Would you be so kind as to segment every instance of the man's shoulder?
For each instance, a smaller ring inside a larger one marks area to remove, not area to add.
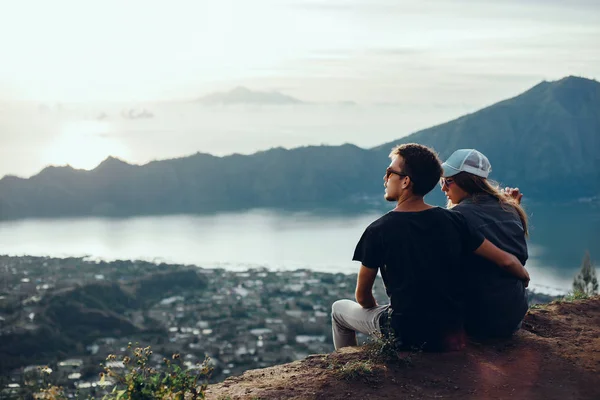
[[[421,212],[413,213],[415,212],[406,212],[408,213],[390,211],[380,217],[371,223],[367,228],[372,230],[383,229],[391,225],[396,226],[404,220],[413,220],[416,218],[422,218],[424,221],[434,219],[439,221],[444,219],[455,220],[464,218],[460,212],[439,207],[432,207],[431,209]]]
[[[392,221],[395,217],[392,211],[390,211],[380,217],[367,226],[366,230],[376,230],[385,228],[385,227],[394,222]]]
[[[451,209],[443,209],[444,213],[443,216],[451,223],[455,225],[458,224],[458,225],[465,224],[469,219],[461,209],[456,209],[459,207],[457,206],[456,206]]]
[[[441,211],[440,214],[449,219],[455,220],[457,219],[461,219],[463,218],[462,214],[459,209],[458,211],[457,208],[459,206],[456,206],[451,209],[448,209],[440,208]]]

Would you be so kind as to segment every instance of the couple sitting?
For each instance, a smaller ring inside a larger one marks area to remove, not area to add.
[[[398,202],[395,208],[368,226],[356,247],[353,259],[361,262],[356,289],[356,301],[338,300],[332,306],[333,339],[335,348],[357,345],[356,333],[393,335],[399,346],[434,351],[457,350],[465,346],[465,334],[481,337],[509,336],[517,330],[527,310],[527,288],[529,276],[523,265],[527,258],[526,233],[526,217],[516,198],[489,184],[486,179],[491,169],[488,159],[476,150],[457,150],[442,166],[435,152],[419,144],[406,144],[395,147],[390,155],[392,161],[386,171],[384,181],[386,200]],[[448,198],[452,210],[429,206],[422,198],[439,183]],[[380,269],[390,304],[378,305],[372,293],[373,284]]]

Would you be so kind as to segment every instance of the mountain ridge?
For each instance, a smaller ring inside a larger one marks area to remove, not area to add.
[[[558,81],[541,83],[519,95],[442,124],[416,132],[397,141],[385,143],[372,149],[381,152],[397,143],[417,142],[430,145],[439,150],[442,159],[447,158],[457,148],[476,148],[488,156],[492,164],[492,179],[498,179],[507,183],[516,182],[529,186],[540,180],[550,183],[551,179],[564,179],[570,176],[579,176],[590,182],[600,182],[600,112],[600,85],[597,81],[574,77],[567,77]],[[567,187],[580,197],[597,195],[600,189],[596,184],[592,190],[579,190],[575,187]],[[575,101],[585,98],[587,102],[569,110],[564,107],[565,97]],[[537,169],[526,168],[522,161],[533,157],[538,157]],[[533,195],[539,195],[540,190],[528,191]],[[562,150],[572,150],[568,155]],[[468,131],[468,135],[460,134]],[[489,140],[491,136],[497,140]],[[557,164],[560,168],[552,168]]]
[[[118,216],[181,213],[197,213],[255,208],[362,208],[383,205],[381,186],[383,172],[389,161],[387,155],[395,144],[416,142],[431,146],[444,158],[457,148],[476,148],[488,156],[493,168],[490,178],[512,186],[520,186],[527,194],[528,198],[567,201],[600,196],[600,112],[600,83],[584,78],[568,77],[554,82],[543,82],[519,95],[439,125],[419,131],[400,139],[367,149],[351,144],[336,146],[305,146],[292,149],[274,148],[247,155],[216,156],[199,152],[189,156],[137,165],[110,156],[92,171],[76,170],[70,167],[48,167],[29,179],[3,178],[0,182],[0,219],[97,215]],[[560,192],[554,188],[560,182]]]

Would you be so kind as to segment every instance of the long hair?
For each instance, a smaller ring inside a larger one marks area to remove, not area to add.
[[[528,236],[528,221],[527,216],[522,206],[512,197],[503,193],[500,189],[497,183],[481,177],[465,172],[461,172],[451,177],[458,186],[467,193],[472,200],[477,203],[477,197],[483,195],[489,195],[495,198],[500,204],[502,208],[508,211],[512,209],[516,210],[520,219],[526,236]],[[456,205],[449,200],[448,200],[447,208],[451,208]]]

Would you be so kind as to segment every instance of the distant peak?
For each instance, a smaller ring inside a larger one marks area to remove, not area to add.
[[[596,80],[575,76],[568,76],[558,80],[550,81],[542,81],[525,92],[510,100],[535,104],[540,104],[548,100],[557,101],[567,108],[573,110],[573,107],[580,103],[587,103],[586,96],[591,93],[596,93],[600,92],[600,83]]]
[[[36,175],[35,175],[30,178],[38,178],[45,177],[43,178],[52,177],[63,176],[64,174],[68,174],[77,170],[72,167],[73,166],[67,165],[63,166],[49,165],[43,169]]]
[[[570,75],[568,76],[556,81],[557,83],[562,82],[578,82],[593,83],[597,83],[599,82],[594,79],[590,79],[578,76]]]
[[[7,175],[6,175],[0,179],[0,182],[19,182],[24,181],[27,179],[13,175],[9,175],[11,174]]]
[[[238,86],[236,87],[229,92],[232,93],[249,93],[253,91],[249,89],[246,87],[242,86]]]
[[[45,167],[40,173],[54,171],[63,171],[76,170],[71,165],[67,164],[68,165],[50,165]]]
[[[539,85],[545,85],[551,88],[567,87],[576,88],[595,88],[600,86],[599,82],[595,80],[577,76],[572,76],[572,75],[553,81],[544,81]]]
[[[125,164],[129,165],[128,163],[116,157],[112,156],[108,156],[101,164],[108,163],[112,163]]]
[[[116,157],[110,156],[108,156],[105,160],[100,163],[94,170],[102,169],[107,167],[122,166],[130,166],[132,165]]]
[[[297,104],[304,103],[300,100],[276,91],[255,91],[243,86],[238,86],[229,91],[223,92],[217,92],[209,94],[198,99],[198,102],[207,105],[222,105],[245,104],[285,105],[286,104]]]

